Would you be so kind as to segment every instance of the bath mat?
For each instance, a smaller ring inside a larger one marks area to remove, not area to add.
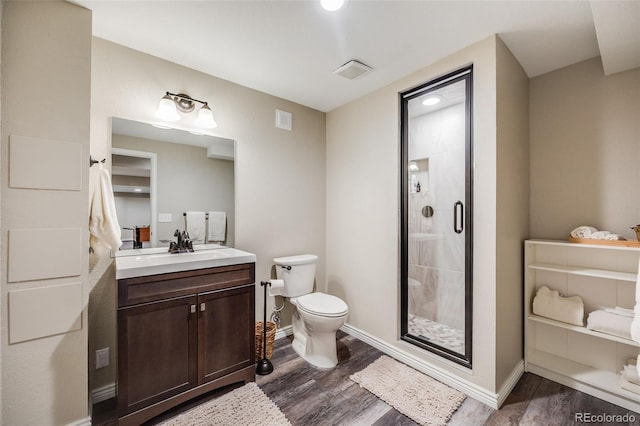
[[[178,415],[160,424],[164,426],[201,426],[226,425],[230,426],[251,425],[261,425],[270,426],[291,425],[282,412],[253,381],[239,388]]]
[[[364,369],[350,376],[352,380],[390,405],[397,410],[421,425],[444,425],[463,402],[465,398],[464,394],[389,357],[383,355]]]

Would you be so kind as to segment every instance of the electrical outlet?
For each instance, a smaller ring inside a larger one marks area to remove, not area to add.
[[[97,350],[96,351],[96,358],[95,362],[96,366],[96,370],[101,368],[106,367],[109,365],[110,352],[110,348],[109,347],[101,349]]]

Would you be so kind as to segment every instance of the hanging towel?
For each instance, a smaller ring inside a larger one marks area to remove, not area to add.
[[[190,239],[193,243],[203,244],[205,241],[206,218],[205,212],[199,211],[187,211],[186,214],[186,225],[185,227]]]
[[[596,228],[589,226],[580,226],[576,228],[570,233],[571,237],[576,238],[591,238],[591,234],[598,231]]]
[[[115,251],[119,249],[122,244],[121,237],[121,231],[117,216],[114,197],[110,177],[108,171],[103,167],[102,163],[96,163],[90,169],[90,181],[91,185],[89,193],[89,222],[90,246],[97,256],[109,255],[109,250]]]
[[[226,239],[226,212],[222,211],[209,211],[208,230],[208,242],[216,242],[223,243]]]
[[[579,296],[565,297],[561,296],[557,290],[551,290],[546,286],[542,286],[538,291],[533,301],[533,313],[540,316],[567,323],[575,325],[583,326],[584,308],[583,300]]]
[[[631,339],[630,331],[630,327],[633,319],[631,317],[614,313],[608,312],[604,310],[597,310],[590,313],[587,320],[587,328],[593,330],[627,339]]]

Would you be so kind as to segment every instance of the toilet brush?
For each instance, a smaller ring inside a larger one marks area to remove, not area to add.
[[[256,373],[260,375],[266,375],[270,374],[273,370],[273,366],[269,359],[268,360],[266,355],[267,349],[267,340],[266,336],[267,332],[267,308],[266,304],[267,292],[267,286],[272,284],[268,281],[261,281],[260,285],[264,287],[264,296],[263,300],[264,310],[263,336],[262,343],[263,343],[262,358],[257,363],[256,369]]]

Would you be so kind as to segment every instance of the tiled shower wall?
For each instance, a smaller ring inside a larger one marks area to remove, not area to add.
[[[464,262],[465,256],[464,233],[456,234],[453,229],[453,209],[455,201],[465,201],[465,141],[464,104],[459,104],[411,119],[409,143],[409,160],[415,162],[420,170],[411,172],[409,200],[409,313],[459,329],[464,329]],[[429,218],[422,215],[423,206],[431,206],[435,213]],[[420,192],[415,186],[420,181]]]

